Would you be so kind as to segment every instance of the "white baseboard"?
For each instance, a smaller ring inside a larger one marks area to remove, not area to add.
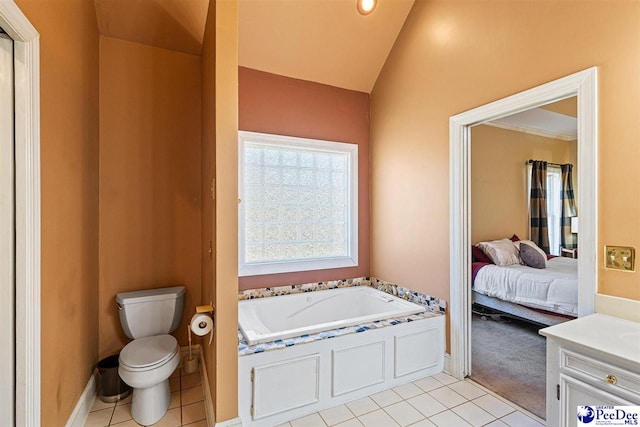
[[[446,373],[450,374],[450,366],[451,358],[450,354],[445,352],[444,359],[444,367],[443,369]]]
[[[83,427],[88,417],[89,413],[97,394],[96,381],[97,372],[94,371],[90,378],[66,424],[66,427]]]
[[[229,420],[215,424],[215,427],[242,427],[242,422],[240,418],[234,418],[236,419]]]

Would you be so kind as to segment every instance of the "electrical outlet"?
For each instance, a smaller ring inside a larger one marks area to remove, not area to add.
[[[605,269],[612,269],[629,272],[635,272],[635,249],[631,247],[611,246],[605,246]]]

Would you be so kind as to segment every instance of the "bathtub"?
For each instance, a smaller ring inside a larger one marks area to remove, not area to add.
[[[367,286],[350,287],[239,301],[239,327],[246,340],[253,342],[254,353],[238,355],[238,411],[244,427],[270,427],[396,386],[443,371],[445,346],[445,315],[426,312],[424,307],[387,294]],[[272,339],[275,343],[261,344]]]
[[[342,288],[243,301],[239,301],[239,327],[248,344],[251,345],[300,336],[350,326],[368,323],[373,321],[405,316],[426,311],[424,307],[367,286],[355,286]]]

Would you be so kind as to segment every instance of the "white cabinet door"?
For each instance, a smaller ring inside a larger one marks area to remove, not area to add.
[[[572,427],[577,426],[577,406],[590,406],[609,405],[616,406],[633,405],[632,403],[607,392],[598,389],[588,384],[571,377],[561,374],[560,379],[561,426],[566,427]]]
[[[14,206],[14,107],[13,42],[6,34],[0,32],[0,367],[0,397],[0,426],[14,426],[15,391],[14,387],[15,363],[15,318],[14,237],[15,233]]]

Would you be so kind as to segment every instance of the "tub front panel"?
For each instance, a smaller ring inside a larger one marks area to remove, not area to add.
[[[239,413],[244,427],[271,427],[338,405],[422,378],[442,371],[444,360],[444,338],[445,316],[435,316],[429,318],[332,338],[238,357]],[[250,381],[253,369],[257,373],[254,381]]]
[[[361,345],[340,348],[332,351],[332,397],[338,396],[380,383],[384,382],[385,378],[385,341],[381,340]]]
[[[440,331],[435,324],[432,328],[396,336],[394,338],[394,376],[397,378],[434,367],[438,364],[440,355],[430,350],[434,347],[438,346],[439,335]],[[425,346],[424,343],[429,343],[433,345]]]
[[[274,363],[253,367],[253,418],[257,420],[267,417],[313,404],[319,402],[319,354],[315,353],[307,356],[279,361]],[[286,381],[285,378],[295,378],[295,381]],[[285,381],[287,386],[283,387]]]

